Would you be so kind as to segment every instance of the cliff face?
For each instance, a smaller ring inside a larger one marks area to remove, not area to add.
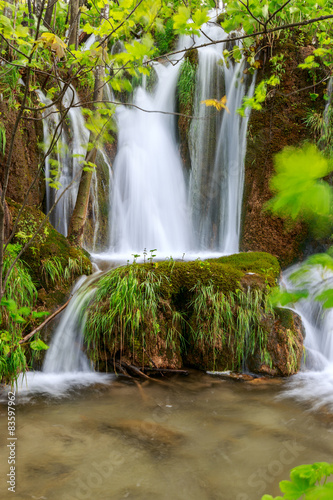
[[[309,75],[308,71],[297,68],[313,50],[311,46],[301,47],[290,41],[277,48],[277,53],[284,54],[284,60],[281,86],[270,91],[261,111],[252,111],[248,126],[247,149],[245,164],[245,182],[243,204],[243,213],[241,247],[241,251],[268,251],[279,258],[280,263],[284,267],[301,258],[307,233],[306,225],[299,223],[293,225],[276,217],[264,210],[265,203],[272,197],[269,182],[274,172],[274,155],[286,146],[296,146],[307,140],[311,140],[310,133],[304,122],[308,110],[322,111],[324,107],[323,93],[324,85],[318,85],[314,90],[311,86],[316,75]],[[272,69],[267,67],[259,71],[257,82],[269,75]],[[311,101],[310,92],[315,92],[320,95],[316,101]],[[321,77],[317,75],[317,82]]]

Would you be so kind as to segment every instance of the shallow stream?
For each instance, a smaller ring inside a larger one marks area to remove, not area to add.
[[[95,385],[68,393],[66,397],[59,398],[43,395],[17,397],[17,451],[16,499],[79,500],[87,499],[184,500],[259,500],[264,493],[278,494],[278,481],[287,478],[291,468],[299,464],[332,460],[333,450],[332,427],[333,415],[322,409],[315,413],[305,404],[279,397],[285,393],[285,381],[274,381],[268,384],[263,381],[236,382],[194,371],[187,377],[180,377],[154,382],[134,383],[130,381],[112,378],[107,384]],[[1,404],[1,452],[0,469],[1,485],[0,498],[11,498],[13,494],[6,490],[4,478],[8,472],[7,453],[6,405]]]

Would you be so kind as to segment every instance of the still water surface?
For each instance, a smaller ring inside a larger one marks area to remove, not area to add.
[[[259,500],[263,493],[278,494],[278,482],[288,477],[289,470],[296,465],[318,461],[333,461],[332,415],[322,410],[315,412],[291,399],[278,399],[284,389],[284,382],[269,384],[230,381],[192,371],[189,376],[137,384],[130,381],[112,379],[110,383],[74,391],[61,399],[38,395],[29,400],[17,398],[16,494],[7,492],[5,482],[9,467],[7,463],[7,407],[1,403],[1,417],[0,498],[63,500],[107,499],[167,500]]]

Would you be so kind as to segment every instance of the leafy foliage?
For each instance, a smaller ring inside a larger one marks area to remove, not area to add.
[[[330,164],[321,154],[315,146],[308,144],[300,148],[286,148],[275,156],[275,169],[276,173],[271,182],[271,189],[275,193],[275,197],[267,204],[267,208],[276,214],[285,217],[290,217],[293,221],[300,217],[310,223],[317,234],[322,234],[330,227],[332,211],[332,189],[323,179],[331,170]]]
[[[318,463],[302,465],[293,468],[290,472],[290,481],[286,480],[280,482],[280,491],[285,494],[282,496],[273,497],[267,494],[262,497],[262,500],[331,500],[333,496],[333,482],[326,483],[327,479],[333,475],[333,465],[326,462],[320,462]]]

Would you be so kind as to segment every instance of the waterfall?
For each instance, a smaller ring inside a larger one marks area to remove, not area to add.
[[[86,277],[84,276],[77,283],[73,291],[74,295],[66,309],[56,330],[53,335],[51,346],[47,352],[43,366],[43,372],[48,373],[88,372],[91,371],[88,360],[83,351],[83,339],[82,332],[85,322],[85,311],[95,291],[93,288],[87,290]]]
[[[60,180],[61,172],[63,169],[68,170],[68,165],[69,161],[67,141],[63,125],[59,125],[60,123],[59,113],[55,105],[52,106],[52,101],[46,97],[41,90],[35,90],[41,103],[49,107],[42,113],[43,119],[44,153],[47,153],[55,133],[58,138],[54,152],[45,158],[46,197],[46,212],[48,212],[54,203],[56,198],[57,192],[53,189],[50,186],[51,179],[58,181]],[[64,234],[64,231],[59,223],[64,218],[60,216],[61,210],[59,203],[56,208],[52,213],[50,217],[50,221],[54,227]],[[53,173],[57,171],[56,175]]]
[[[109,252],[116,261],[116,254],[130,256],[131,252],[142,254],[144,249],[155,249],[167,256],[206,250],[227,253],[238,251],[246,142],[247,117],[242,119],[236,112],[246,91],[252,96],[254,88],[254,78],[248,89],[247,80],[243,73],[245,62],[225,64],[222,57],[223,44],[199,50],[199,63],[197,73],[195,103],[195,114],[198,119],[192,122],[189,141],[192,169],[189,182],[186,182],[176,134],[177,122],[173,113],[176,108],[176,90],[181,64],[156,64],[157,85],[153,96],[145,89],[145,85],[136,89],[133,96],[133,106],[121,105],[117,111],[118,137],[118,148],[112,171],[109,165],[110,190],[109,237]],[[94,291],[84,284],[75,295],[63,316],[55,334],[43,368],[43,376],[48,377],[62,374],[91,374],[88,362],[82,350],[81,333],[83,329],[84,312]],[[62,159],[60,179],[62,186],[60,192],[70,183],[80,169],[80,160],[76,155],[84,155],[88,134],[80,108],[70,108],[69,114],[72,143],[67,143],[70,154]],[[68,221],[75,202],[77,187],[76,183],[57,209],[57,227],[67,234]],[[230,114],[206,108],[200,101],[210,98],[220,99],[226,94]],[[220,26],[206,24],[204,31],[210,39],[220,40],[227,37]],[[78,100],[74,89],[69,88],[64,97],[65,107]],[[96,203],[98,195],[97,181],[93,179],[91,191],[93,211],[98,209]],[[95,221],[94,242],[99,229],[98,216]],[[106,85],[105,91],[108,99],[114,100]],[[192,40],[181,39],[180,44],[192,44]],[[51,124],[45,124],[44,135],[48,133]],[[202,43],[203,39],[196,38],[197,42]]]
[[[54,154],[45,158],[45,179],[54,179],[59,183],[59,189],[56,190],[50,187],[48,180],[46,182],[46,213],[50,210],[54,202],[58,200],[66,188],[73,182],[71,186],[58,202],[50,217],[50,221],[57,230],[66,236],[68,232],[69,221],[75,205],[82,166],[82,161],[85,157],[90,132],[85,125],[85,121],[80,107],[71,107],[71,103],[75,104],[80,100],[74,88],[70,86],[66,91],[63,98],[63,105],[69,108],[68,117],[69,125],[67,133],[65,125],[60,126],[57,133],[59,137]],[[59,113],[55,105],[43,111],[44,152],[47,152],[54,134],[60,122]],[[100,218],[98,196],[98,175],[95,169],[92,176],[91,189],[90,191],[93,227],[93,236],[90,245],[94,250],[97,242]],[[36,90],[40,101],[48,107],[53,102],[45,96],[42,91]],[[110,161],[102,148],[99,153],[107,167],[111,178],[111,168]],[[51,170],[58,170],[57,175],[51,175]],[[56,159],[56,166],[51,167]]]
[[[226,44],[218,44],[200,49],[195,101],[195,113],[200,119],[192,122],[190,134],[192,168],[190,186],[190,198],[192,202],[192,215],[198,249],[215,250],[225,254],[235,253],[239,251],[240,226],[244,178],[244,162],[246,150],[246,136],[249,113],[243,118],[236,113],[246,92],[250,97],[254,94],[255,78],[247,85],[249,77],[244,74],[245,61],[235,62],[229,60],[228,65],[223,58],[223,50]],[[225,94],[227,98],[227,103],[230,113],[224,111],[214,119],[214,112],[205,108],[201,101],[217,96],[221,98]],[[207,40],[220,40],[228,37],[220,27],[209,23],[202,28]]]
[[[21,398],[28,399],[35,394],[47,394],[54,397],[63,397],[70,390],[77,387],[84,387],[94,384],[109,384],[113,377],[112,375],[98,373],[93,370],[83,350],[83,334],[86,317],[86,310],[95,292],[92,284],[98,275],[96,274],[88,277],[84,276],[79,279],[73,289],[73,296],[70,303],[62,314],[61,319],[55,331],[44,361],[42,371],[28,372],[18,378],[16,390]]]
[[[154,248],[166,255],[207,250],[223,253],[238,252],[239,244],[244,174],[244,164],[248,115],[243,119],[236,113],[246,92],[253,96],[255,78],[248,84],[249,77],[244,75],[245,61],[226,64],[223,60],[223,44],[218,44],[199,50],[199,63],[197,72],[194,114],[197,118],[192,121],[189,138],[191,162],[190,184],[186,184],[175,133],[175,120],[160,113],[148,114],[136,108],[123,107],[118,112],[118,150],[114,166],[113,190],[111,195],[110,218],[110,252],[122,254],[141,253],[144,248]],[[159,64],[155,66],[158,78],[157,89],[152,97],[142,86],[134,92],[134,105],[149,112],[155,110],[173,112],[175,108],[175,93],[180,64],[163,66]],[[202,29],[204,36],[194,38],[197,44],[210,40],[220,40],[228,37],[220,27],[213,23],[208,23]],[[218,113],[200,102],[209,98],[222,98],[226,93],[229,112]],[[192,46],[193,41],[185,37],[179,41],[179,48]]]
[[[152,112],[146,113],[135,108],[121,107],[117,112],[118,128],[118,150],[114,165],[114,180],[111,198],[111,218],[110,231],[111,251],[119,253],[141,253],[144,248],[155,249],[169,254],[186,251],[190,245],[190,228],[189,228],[185,181],[175,136],[175,117],[154,112],[154,110],[173,112],[175,107],[175,93],[179,69],[179,65],[171,65],[165,66],[158,64],[155,69],[159,79],[155,95],[151,96],[141,87],[135,91],[134,104],[138,107]]]
[[[310,403],[314,409],[326,405],[333,410],[333,309],[323,309],[320,302],[314,297],[324,290],[326,281],[333,282],[333,271],[319,267],[314,267],[307,272],[306,286],[309,290],[309,296],[295,304],[294,311],[301,317],[305,332],[304,346],[306,350],[303,365],[301,372],[293,377],[289,383],[286,395]],[[291,274],[298,270],[300,265],[296,265],[284,272],[283,283],[289,291],[302,288],[304,277],[290,279]]]

